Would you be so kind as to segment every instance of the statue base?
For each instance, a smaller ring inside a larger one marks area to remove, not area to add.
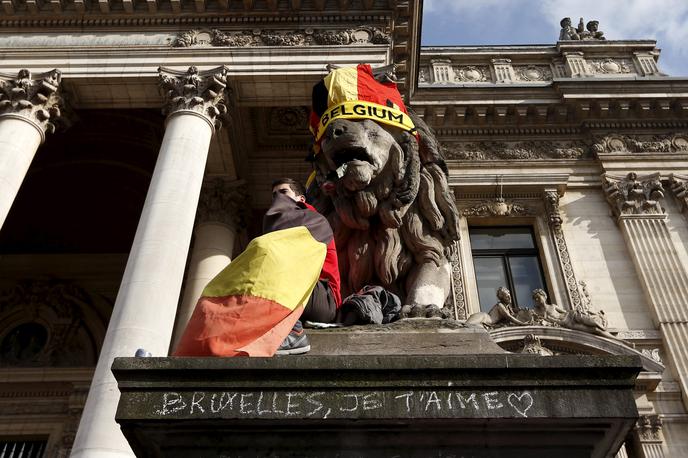
[[[638,356],[544,356],[519,354],[436,354],[443,351],[421,331],[412,346],[414,354],[363,354],[309,355],[262,358],[116,358],[112,368],[121,392],[116,419],[137,456],[166,457],[309,457],[480,457],[513,456],[573,458],[614,456],[638,418],[633,393],[634,381],[641,368]],[[381,332],[370,330],[352,338],[339,350],[334,345],[345,340],[336,331],[322,337],[322,351],[376,351],[392,347]],[[397,353],[405,352],[401,342],[413,343],[389,333]],[[460,340],[463,333],[474,337],[481,333],[470,329],[446,333]],[[319,333],[312,333],[316,343]]]
[[[467,326],[457,321],[446,319],[410,318],[383,325],[361,325],[342,328],[321,329],[306,329],[311,345],[310,355],[455,355],[502,354],[507,352],[497,345],[488,332],[481,326]]]

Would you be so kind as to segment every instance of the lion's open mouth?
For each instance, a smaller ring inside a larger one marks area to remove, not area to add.
[[[350,147],[338,151],[334,154],[332,158],[337,168],[349,162],[356,160],[366,162],[373,164],[372,159],[369,154],[366,148],[360,147]]]

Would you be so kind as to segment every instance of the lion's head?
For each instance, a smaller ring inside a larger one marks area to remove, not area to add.
[[[404,296],[415,266],[433,262],[437,267],[446,262],[445,251],[458,237],[457,212],[447,181],[446,166],[433,133],[421,119],[410,113],[420,136],[420,142],[413,133],[369,119],[336,119],[328,125],[320,143],[321,151],[315,158],[316,180],[316,207],[330,218],[335,233],[344,293],[356,291],[366,284],[380,284]]]

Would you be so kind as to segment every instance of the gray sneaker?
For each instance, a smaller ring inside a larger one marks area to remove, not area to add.
[[[311,349],[308,338],[304,330],[300,321],[297,322],[276,352],[277,355],[291,355],[307,353]]]

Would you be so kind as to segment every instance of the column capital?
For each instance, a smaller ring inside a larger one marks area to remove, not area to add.
[[[677,174],[671,174],[668,179],[668,183],[672,192],[677,200],[682,211],[688,210],[688,176]]]
[[[58,120],[61,116],[60,106],[63,102],[59,91],[62,78],[61,72],[56,69],[40,74],[34,75],[27,69],[20,69],[16,76],[7,74],[0,74],[0,116],[21,117],[28,121],[38,129],[41,135],[41,139],[45,140],[45,132],[52,133],[55,129],[54,122]]]
[[[200,72],[197,67],[193,66],[184,71],[175,70],[163,67],[159,67],[159,85],[165,95],[165,105],[162,111],[168,118],[179,112],[191,111],[203,116],[215,129],[220,129],[222,122],[222,117],[226,115],[230,97],[230,90],[227,86],[228,67],[224,66]]]
[[[615,217],[619,219],[629,215],[638,215],[664,217],[665,211],[660,202],[664,197],[664,190],[660,180],[660,174],[656,173],[651,175],[639,176],[633,171],[624,176],[619,176],[608,174],[603,175],[603,188],[610,206]]]
[[[205,181],[203,185],[199,201],[197,213],[197,223],[210,222],[218,222],[226,224],[235,229],[239,229],[245,226],[249,209],[248,203],[249,199],[246,183],[242,180],[233,180],[219,177],[215,177]]]

